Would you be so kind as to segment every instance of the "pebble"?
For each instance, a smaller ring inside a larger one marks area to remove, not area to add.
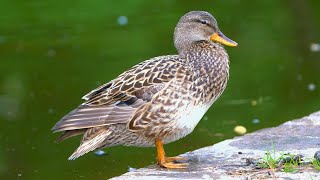
[[[308,90],[310,91],[314,91],[316,89],[316,85],[312,83],[308,84]]]
[[[260,120],[256,118],[252,120],[252,123],[255,124],[259,124],[260,122]]]
[[[242,135],[246,133],[247,131],[247,129],[243,126],[238,126],[240,125],[236,126],[234,129],[234,133],[235,132],[240,135]]]
[[[316,43],[311,43],[310,48],[311,51],[314,52],[319,52],[320,50],[320,44]]]
[[[256,100],[252,100],[251,103],[252,106],[256,106],[258,102]]]
[[[128,24],[128,18],[125,16],[119,16],[117,21],[119,25],[123,26]]]
[[[257,164],[256,160],[253,158],[245,158],[245,164],[246,166],[255,165]]]
[[[293,158],[293,161],[297,161],[298,162],[303,161],[303,158],[304,156],[300,154],[293,156],[292,160]]]
[[[280,165],[290,162],[295,162],[301,164],[303,160],[303,158],[304,156],[300,154],[296,155],[283,157],[280,161],[279,159],[278,166],[282,166]]]

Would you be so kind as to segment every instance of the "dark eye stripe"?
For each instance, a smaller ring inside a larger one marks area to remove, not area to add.
[[[208,22],[203,20],[196,20],[196,22],[203,24],[208,25]]]
[[[208,24],[206,21],[200,20],[198,21],[203,24]]]
[[[215,29],[216,29],[216,28],[207,22],[208,21],[202,20],[196,20],[196,22],[206,25]]]

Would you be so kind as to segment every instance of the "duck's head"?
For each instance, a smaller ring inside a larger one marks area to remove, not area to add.
[[[182,16],[176,26],[174,34],[174,42],[176,49],[180,52],[194,43],[198,41],[212,41],[220,43],[229,46],[237,46],[237,43],[227,37],[219,30],[217,22],[213,16],[209,13],[204,11],[191,11]]]

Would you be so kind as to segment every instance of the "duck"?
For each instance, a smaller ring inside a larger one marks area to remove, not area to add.
[[[74,136],[83,135],[79,146],[68,159],[73,160],[91,151],[118,145],[144,147],[157,147],[157,163],[160,167],[172,169],[182,169],[188,167],[188,163],[183,161],[185,157],[166,157],[163,145],[179,140],[191,133],[210,107],[221,95],[226,87],[229,76],[229,57],[223,45],[234,47],[238,44],[223,34],[218,27],[217,20],[207,11],[190,11],[181,17],[174,30],[174,46],[179,54],[173,55],[165,55],[151,58],[136,65],[124,72],[114,79],[100,86],[83,96],[83,103],[63,117],[51,128],[55,132],[64,132],[56,140],[60,142]]]

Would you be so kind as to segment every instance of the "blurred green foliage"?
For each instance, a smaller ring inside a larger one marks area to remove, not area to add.
[[[75,150],[79,142],[79,138],[74,138],[61,144],[53,143],[58,134],[52,134],[50,129],[62,116],[82,102],[79,98],[99,85],[110,80],[135,64],[151,57],[168,54],[176,54],[172,39],[174,26],[182,15],[191,10],[205,10],[211,12],[217,19],[221,30],[229,37],[240,44],[235,48],[227,48],[231,61],[230,81],[225,92],[208,112],[192,134],[183,139],[165,146],[168,155],[175,155],[213,144],[236,135],[233,131],[235,125],[244,125],[250,133],[255,130],[280,124],[285,121],[305,115],[320,109],[320,52],[309,51],[312,43],[320,43],[320,1],[278,0],[244,1],[236,0],[225,1],[221,0],[185,1],[172,0],[152,1],[145,0],[125,1],[98,0],[88,1],[84,0],[66,1],[15,1],[1,0],[0,6],[0,179],[104,179],[126,172],[129,167],[139,168],[155,162],[155,148],[115,147],[105,149],[108,155],[99,157],[91,153],[74,161],[68,161],[67,157]],[[121,25],[117,22],[120,16],[126,16],[128,24]],[[252,123],[253,118],[261,120]]]

